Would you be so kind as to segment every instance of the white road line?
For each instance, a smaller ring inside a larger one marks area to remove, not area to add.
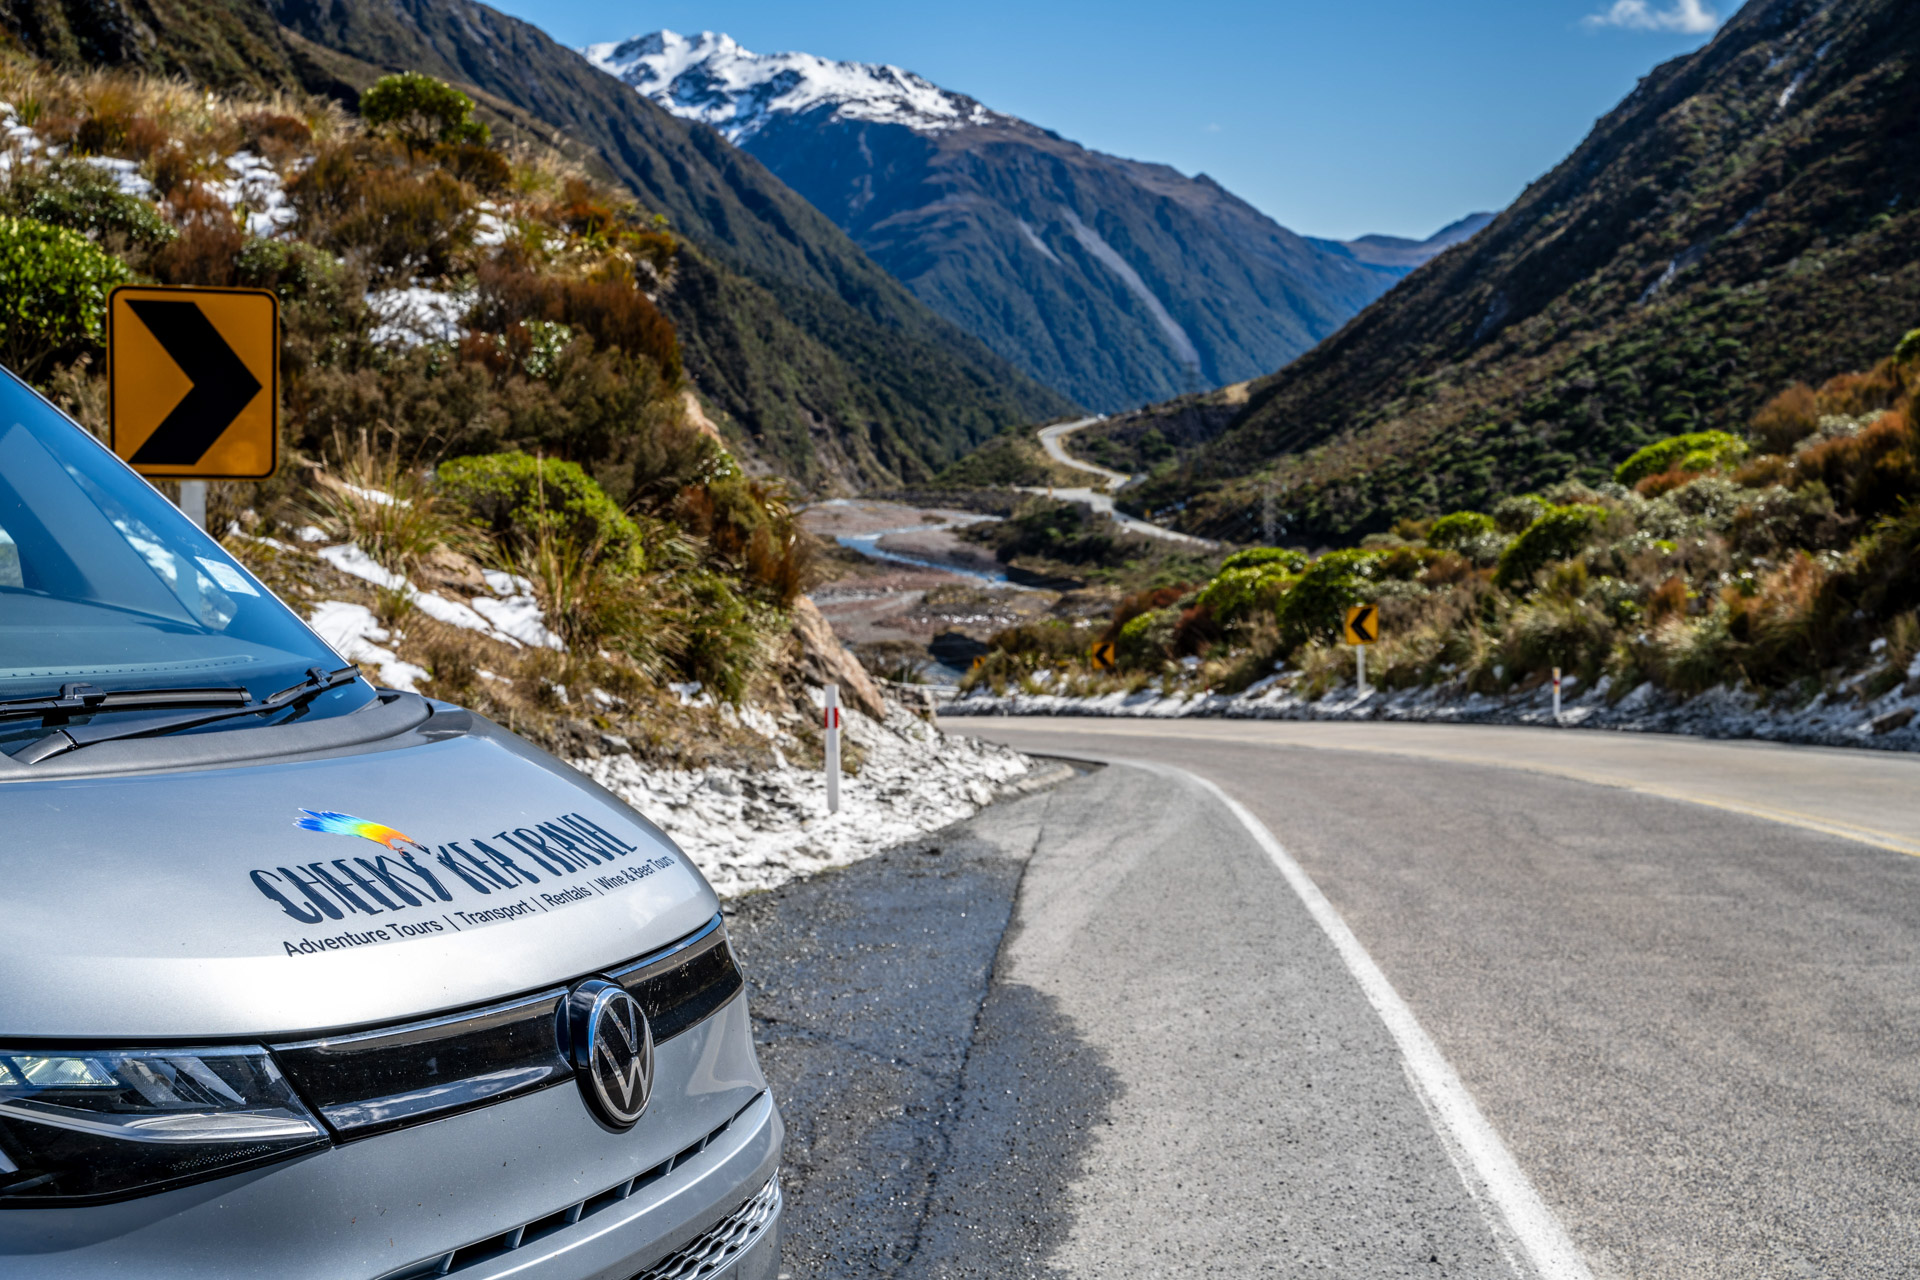
[[[1148,766],[1190,780],[1218,798],[1259,843],[1337,950],[1400,1048],[1407,1070],[1455,1161],[1463,1161],[1480,1187],[1468,1191],[1491,1202],[1533,1271],[1544,1280],[1592,1280],[1592,1273],[1550,1208],[1544,1202],[1453,1069],[1332,904],[1259,819],[1210,780],[1170,766]]]

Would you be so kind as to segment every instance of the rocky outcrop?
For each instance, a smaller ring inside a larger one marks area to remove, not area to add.
[[[856,709],[876,720],[886,720],[886,706],[881,690],[859,661],[836,637],[827,621],[812,601],[803,596],[795,600],[790,610],[793,621],[793,633],[800,646],[802,667],[809,678],[822,685],[837,685],[841,691],[842,705]]]

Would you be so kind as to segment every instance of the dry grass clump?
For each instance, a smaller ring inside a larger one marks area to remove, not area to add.
[[[355,543],[383,568],[399,576],[413,578],[430,559],[445,550],[463,554],[475,550],[482,539],[448,504],[431,481],[431,470],[404,456],[398,439],[380,440],[365,429],[353,437],[336,436],[331,454],[334,463],[313,468],[311,481],[320,506],[316,523],[342,541]]]

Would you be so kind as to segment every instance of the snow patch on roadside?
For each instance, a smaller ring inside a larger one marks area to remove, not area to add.
[[[1008,747],[943,732],[903,710],[892,706],[883,724],[850,710],[844,716],[846,737],[866,754],[860,773],[843,777],[840,812],[826,813],[824,773],[791,765],[777,751],[775,768],[674,770],[651,767],[628,755],[570,762],[661,826],[693,859],[723,898],[774,887],[797,877],[848,864],[973,815],[1030,770],[1031,760]]]
[[[1745,738],[1801,744],[1920,751],[1920,665],[1917,658],[1907,684],[1863,703],[1854,697],[1821,694],[1800,706],[1772,705],[1748,692],[1723,686],[1684,699],[1645,683],[1620,696],[1607,677],[1584,689],[1573,679],[1564,684],[1560,727],[1685,734],[1713,738]],[[1550,687],[1492,697],[1446,684],[1389,692],[1371,688],[1363,697],[1352,684],[1339,686],[1315,700],[1299,696],[1279,677],[1267,677],[1239,695],[1167,692],[1154,688],[1089,697],[1022,693],[999,696],[977,692],[954,699],[941,708],[941,715],[1084,716],[1155,719],[1200,717],[1296,720],[1365,720],[1555,726]],[[1866,678],[1865,672],[1842,687],[1855,686]]]

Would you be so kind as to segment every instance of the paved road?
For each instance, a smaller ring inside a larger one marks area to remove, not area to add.
[[[1101,477],[1104,488],[1024,487],[1022,491],[1038,494],[1044,493],[1061,500],[1087,504],[1095,511],[1109,516],[1125,530],[1142,535],[1204,548],[1219,545],[1209,540],[1166,528],[1117,511],[1110,493],[1128,482],[1133,477],[1073,457],[1065,449],[1063,441],[1067,435],[1105,419],[1095,416],[1042,428],[1038,434],[1042,447],[1052,459],[1066,466]]]
[[[1515,1187],[1493,1185],[1389,1015],[1395,994],[1513,1158],[1520,1183],[1599,1277],[1914,1276],[1920,1262],[1920,857],[1920,762],[1901,757],[1639,736],[1454,726],[964,719],[953,729],[1115,764],[1054,794],[1034,842],[994,982],[1031,993],[1060,1030],[1061,1062],[1091,1061],[1110,1074],[1111,1099],[1081,1150],[1054,1152],[1053,1176],[1070,1169],[1039,1248],[1048,1265],[1081,1275],[1522,1275],[1536,1254],[1502,1228]],[[1270,830],[1310,881],[1300,893],[1191,774],[1212,781]],[[1308,908],[1320,892],[1391,992],[1383,1003]]]
[[[1043,449],[1055,461],[1070,468],[1102,477],[1105,488],[1111,490],[1127,483],[1131,478],[1128,474],[1115,471],[1076,458],[1067,452],[1063,443],[1064,437],[1103,420],[1099,415],[1042,428],[1038,434]]]
[[[1194,1277],[1202,1276],[1515,1277],[1515,1245],[1464,1181],[1393,1036],[1311,913],[1238,818],[1201,784],[1120,765],[1005,805],[919,845],[737,903],[730,929],[749,973],[763,1061],[789,1123],[787,1276]]]

